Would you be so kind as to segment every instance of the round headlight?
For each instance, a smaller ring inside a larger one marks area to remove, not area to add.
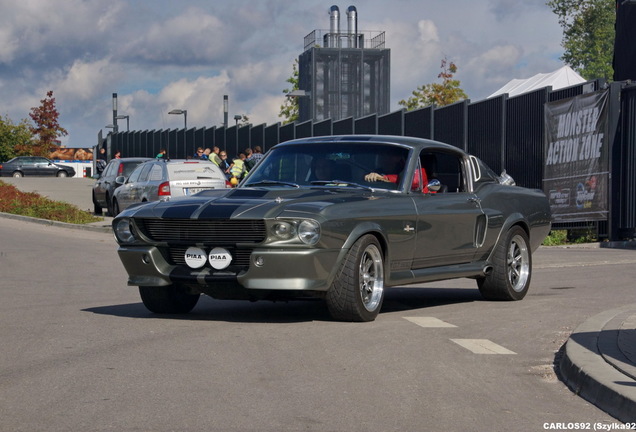
[[[124,218],[117,221],[114,225],[114,233],[118,242],[123,243],[131,243],[135,241],[135,239],[130,221],[128,218]]]
[[[320,227],[319,223],[313,220],[304,220],[299,224],[298,231],[298,236],[300,240],[304,243],[309,245],[313,245],[317,243],[320,237]]]
[[[273,234],[280,239],[285,240],[292,238],[295,233],[295,229],[290,223],[286,222],[276,222],[273,227]]]

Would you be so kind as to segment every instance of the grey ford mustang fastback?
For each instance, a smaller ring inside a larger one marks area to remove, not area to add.
[[[474,278],[483,297],[490,300],[521,300],[527,293],[531,280],[532,256],[550,230],[551,216],[547,199],[542,191],[518,187],[506,173],[498,176],[479,159],[447,144],[408,137],[351,135],[292,140],[273,147],[237,188],[205,191],[188,198],[133,206],[113,220],[113,228],[119,246],[118,253],[129,276],[128,284],[138,286],[144,306],[155,313],[186,313],[193,309],[202,293],[220,299],[272,300],[314,297],[323,298],[334,320],[373,321],[380,311],[387,287],[462,277]]]

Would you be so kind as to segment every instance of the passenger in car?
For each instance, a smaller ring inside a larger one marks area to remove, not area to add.
[[[365,175],[364,179],[368,182],[375,182],[380,181],[385,182],[398,183],[401,174],[404,169],[405,162],[404,157],[398,154],[393,154],[388,156],[388,165],[393,167],[390,171],[396,174],[381,174],[374,172]],[[411,186],[411,190],[419,190],[420,180],[422,185],[422,192],[426,193],[430,193],[427,185],[428,183],[428,177],[425,168],[421,168],[415,172]]]

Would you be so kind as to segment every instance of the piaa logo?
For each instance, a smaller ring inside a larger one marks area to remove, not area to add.
[[[205,265],[207,256],[206,252],[202,249],[197,247],[191,247],[186,250],[185,255],[185,261],[187,265],[191,268],[200,268]]]
[[[213,249],[212,249],[208,256],[208,260],[210,264],[214,269],[221,270],[227,268],[230,264],[232,260],[232,257],[228,250],[218,247]]]

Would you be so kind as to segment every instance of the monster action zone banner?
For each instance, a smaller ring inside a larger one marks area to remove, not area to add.
[[[550,201],[554,222],[568,222],[598,220],[606,220],[608,216],[609,150],[607,127],[608,103],[608,91],[604,90],[545,104],[545,136],[544,140],[545,158],[543,188]]]

